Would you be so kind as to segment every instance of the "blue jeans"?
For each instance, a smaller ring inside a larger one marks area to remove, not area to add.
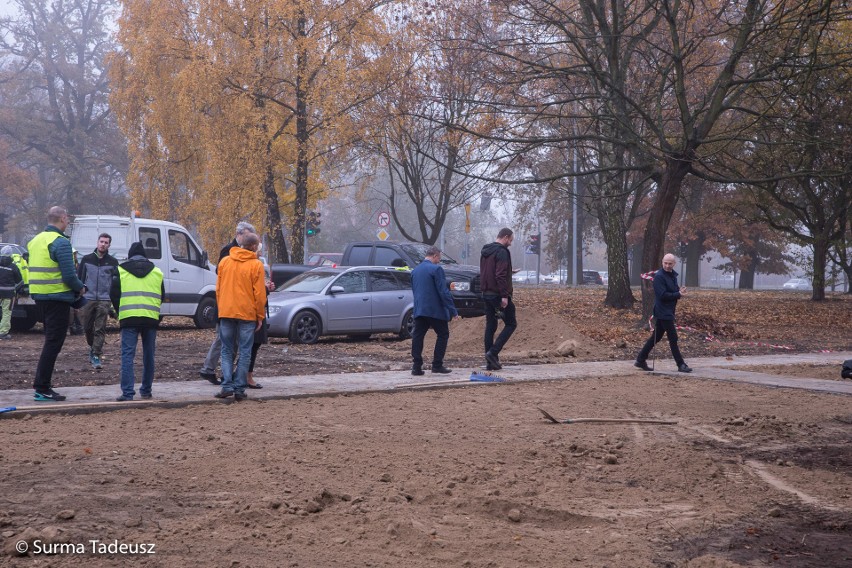
[[[257,322],[222,317],[219,321],[219,335],[222,345],[220,362],[223,377],[221,387],[223,392],[245,393],[248,371],[251,359],[252,346]],[[234,366],[235,347],[238,351],[239,357],[235,370]]]
[[[140,389],[140,394],[145,395],[151,394],[154,375],[155,360],[156,328],[138,327],[123,327],[121,331],[121,387],[123,396],[133,397],[135,393],[134,386],[135,382],[134,363],[139,335],[142,339],[143,361],[143,377]]]

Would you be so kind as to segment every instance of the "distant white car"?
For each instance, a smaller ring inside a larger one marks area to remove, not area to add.
[[[608,272],[606,271],[598,271],[601,276],[603,283],[604,286],[608,285]]]
[[[808,279],[804,278],[794,278],[789,280],[783,284],[783,289],[802,290],[812,290],[812,284]]]
[[[522,270],[512,276],[512,281],[516,283],[535,283],[537,280],[537,272],[533,270],[524,271]]]

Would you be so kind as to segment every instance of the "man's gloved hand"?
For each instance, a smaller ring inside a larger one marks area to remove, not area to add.
[[[109,309],[108,315],[110,318],[115,319],[117,318],[117,315],[114,309],[112,308]]]

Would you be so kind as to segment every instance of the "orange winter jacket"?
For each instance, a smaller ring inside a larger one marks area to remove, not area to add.
[[[222,259],[218,266],[218,274],[216,290],[219,318],[229,318],[248,321],[262,321],[265,316],[266,295],[264,269],[262,262],[258,259],[256,253],[239,247],[232,247],[228,256]]]

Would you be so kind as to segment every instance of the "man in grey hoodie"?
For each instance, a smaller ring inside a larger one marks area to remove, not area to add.
[[[517,327],[515,307],[512,301],[512,266],[511,255],[508,248],[513,242],[513,230],[504,227],[499,232],[495,242],[487,244],[482,248],[480,262],[481,287],[486,319],[484,343],[487,370],[498,370],[502,368],[498,355]],[[504,327],[495,341],[494,336],[498,327],[498,318],[504,321]]]

